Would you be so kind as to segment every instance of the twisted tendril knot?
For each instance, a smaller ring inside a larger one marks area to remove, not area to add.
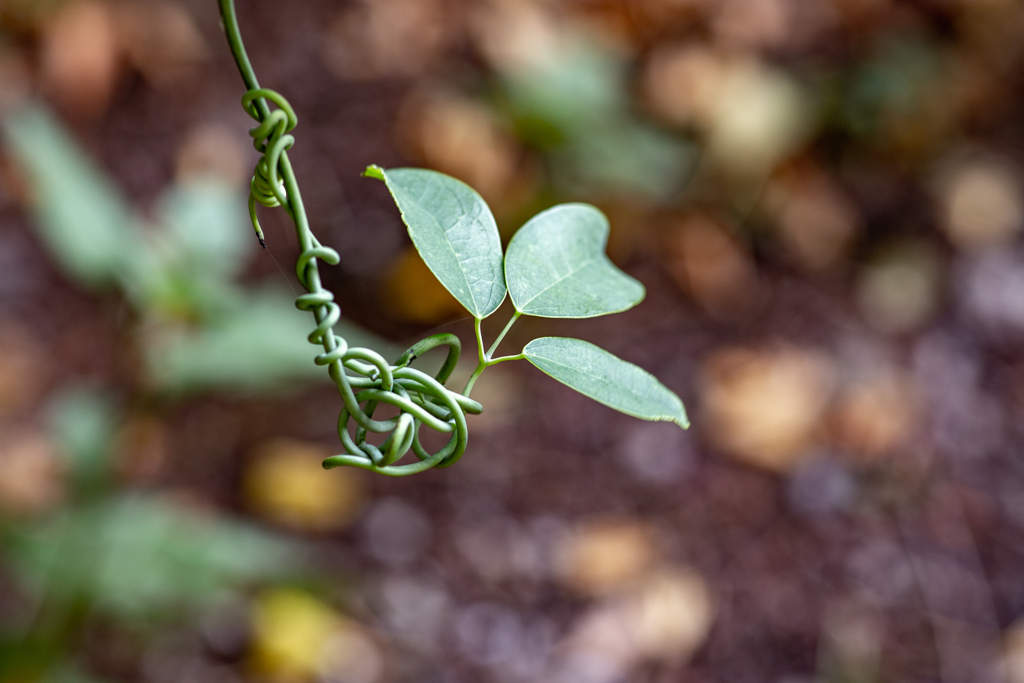
[[[307,293],[296,298],[296,308],[313,313],[317,325],[307,338],[325,350],[314,358],[317,364],[326,366],[344,401],[338,420],[338,434],[346,453],[325,459],[324,468],[350,465],[394,476],[411,474],[435,467],[447,467],[461,459],[469,440],[465,414],[480,414],[482,405],[444,387],[461,353],[461,341],[451,333],[431,336],[411,347],[391,365],[381,355],[369,349],[352,347],[332,330],[342,315],[332,293],[321,285],[318,269],[318,259],[335,266],[340,260],[337,251],[321,245],[310,230],[287,154],[295,140],[289,133],[298,123],[293,109],[284,97],[272,90],[255,87],[244,93],[241,106],[259,124],[249,131],[260,154],[250,185],[249,208],[253,226],[263,242],[255,206],[256,202],[270,208],[281,206],[293,217],[302,251],[296,262],[296,275]],[[435,377],[409,366],[415,358],[439,346],[448,346],[448,356]],[[420,425],[451,435],[447,443],[432,454],[420,442]],[[380,404],[394,405],[400,413],[395,417],[382,420],[373,419]],[[369,433],[389,434],[378,447],[366,441]],[[401,465],[394,464],[411,450],[419,462]],[[356,424],[352,436],[348,423]],[[277,107],[271,111],[267,102]]]

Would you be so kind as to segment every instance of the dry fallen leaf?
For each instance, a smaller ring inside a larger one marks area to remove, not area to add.
[[[962,249],[976,249],[1004,244],[1018,234],[1024,226],[1024,194],[1022,190],[1022,178],[1009,163],[998,159],[980,159],[959,165],[948,172],[938,189],[944,227],[951,241]]]
[[[788,471],[803,458],[814,441],[830,398],[834,375],[833,362],[822,353],[807,349],[792,348],[779,350],[726,349],[716,352],[703,363],[700,386],[702,408],[706,416],[704,423],[713,442],[725,452],[746,463],[776,471]]]
[[[439,60],[450,40],[450,32],[454,23],[439,0],[361,0],[345,7],[327,28],[322,45],[322,57],[325,65],[339,77],[350,79],[369,79],[393,76],[413,76],[428,69]]]
[[[412,156],[419,158],[424,165],[462,180],[478,191],[490,205],[501,204],[514,186],[521,153],[513,136],[498,125],[492,110],[483,104],[457,94],[434,91],[413,94],[404,104],[399,120],[399,134]]]
[[[838,400],[832,419],[837,441],[841,447],[865,458],[874,458],[894,451],[907,442],[913,432],[916,415],[917,401],[915,389],[911,378],[897,373],[885,373],[859,381],[843,390]]]
[[[61,501],[65,492],[64,471],[54,443],[42,433],[31,431],[24,431],[16,434],[6,434],[0,441],[0,510],[14,514],[35,514],[51,509]]]
[[[43,85],[61,105],[67,116],[92,120],[105,111],[117,80],[121,59],[114,16],[109,5],[98,0],[74,0],[61,8],[43,28],[40,77]]]
[[[655,555],[654,534],[646,524],[630,520],[606,520],[583,525],[567,537],[559,551],[558,562],[559,572],[564,583],[575,590],[587,594],[603,594],[616,590],[633,581],[650,567]]]
[[[233,187],[240,187],[248,185],[252,171],[246,157],[247,152],[235,130],[221,124],[203,124],[189,131],[177,153],[176,174],[176,181],[180,183],[213,176]]]
[[[166,0],[147,0],[147,2],[130,2],[118,4],[116,18],[119,39],[130,61],[150,82],[158,87],[173,86],[194,75],[194,68],[208,57],[209,50],[199,30],[188,11],[180,4]]]
[[[655,47],[647,62],[642,81],[644,96],[656,115],[670,123],[680,126],[704,125],[709,124],[725,67],[725,61],[723,57],[707,47],[682,44]]]
[[[694,299],[713,317],[728,317],[748,310],[757,298],[757,271],[752,258],[740,240],[711,218],[698,214],[681,219],[667,235],[665,255],[669,272],[680,286],[691,293]]]
[[[770,184],[766,193],[766,203],[775,217],[782,242],[796,258],[800,265],[811,271],[822,271],[834,268],[843,261],[858,230],[860,221],[855,205],[824,172],[811,166],[802,166],[782,175]]]
[[[597,666],[611,676],[609,680],[625,678],[629,671],[643,661],[658,661],[674,665],[685,663],[707,637],[716,611],[709,583],[697,572],[687,567],[662,567],[644,575],[626,591],[604,600],[586,613],[572,626],[561,648],[568,662],[584,670]]]
[[[717,43],[732,49],[744,50],[777,47],[789,41],[793,23],[793,11],[788,0],[723,0],[715,4],[716,11],[712,23]]]

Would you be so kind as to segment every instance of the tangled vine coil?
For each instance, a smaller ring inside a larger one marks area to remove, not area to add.
[[[466,414],[480,414],[482,405],[444,387],[461,353],[461,341],[451,333],[431,336],[411,347],[391,365],[381,355],[367,348],[353,348],[332,330],[342,314],[332,292],[322,286],[317,261],[335,265],[340,261],[337,251],[322,245],[311,231],[287,152],[296,141],[290,133],[298,123],[293,109],[280,93],[260,87],[242,44],[232,0],[219,0],[226,36],[247,89],[241,105],[257,123],[249,132],[260,155],[251,181],[249,203],[250,218],[262,245],[266,246],[256,212],[256,203],[269,207],[283,207],[293,220],[301,251],[296,263],[296,276],[307,292],[296,299],[297,308],[313,313],[317,326],[307,337],[311,343],[324,347],[314,362],[326,366],[344,401],[338,420],[338,434],[346,453],[325,459],[324,468],[351,465],[396,477],[454,464],[465,451],[468,439]],[[417,357],[439,346],[448,346],[448,356],[435,377],[409,366]],[[445,445],[432,454],[422,445],[419,432],[422,425],[451,436]],[[383,404],[396,407],[400,414],[389,419],[374,419],[375,411]],[[379,446],[366,441],[370,434],[389,434]],[[401,465],[395,464],[411,450],[419,461]],[[349,422],[354,423],[354,437],[349,430]]]

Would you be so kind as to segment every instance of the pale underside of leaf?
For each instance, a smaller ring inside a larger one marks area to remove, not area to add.
[[[381,169],[371,166],[365,174],[384,180],[398,206],[413,243],[426,264],[438,279],[471,314],[481,319],[494,312],[504,299],[506,290],[502,265],[503,259],[500,239],[494,218],[483,199],[468,185],[443,174],[423,169]]]
[[[614,266],[604,253],[609,231],[608,221],[597,208],[585,204],[563,204],[538,214],[524,225],[516,234],[509,245],[505,262],[505,273],[510,295],[517,310],[524,314],[545,317],[580,318],[593,317],[627,310],[643,299],[645,292],[643,285]]]
[[[545,337],[531,341],[524,349],[523,355],[532,364],[550,376],[596,401],[629,415],[651,421],[671,421],[685,429],[690,425],[683,404],[679,398],[652,375],[638,366],[627,362],[588,342],[571,338]]]

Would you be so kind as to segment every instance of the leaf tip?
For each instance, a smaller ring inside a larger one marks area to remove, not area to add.
[[[374,178],[385,182],[384,169],[374,164],[372,164],[365,169],[361,175],[364,177]]]
[[[690,423],[686,409],[678,395],[673,392],[673,396],[678,405],[674,415],[669,419],[683,430],[688,430],[690,426]]]

